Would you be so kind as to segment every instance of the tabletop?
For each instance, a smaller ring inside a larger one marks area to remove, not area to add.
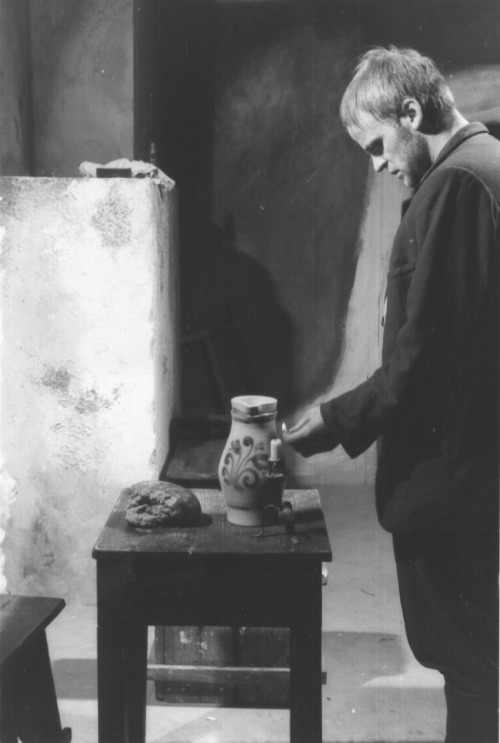
[[[122,492],[97,540],[92,553],[94,558],[115,557],[126,554],[141,558],[155,557],[185,559],[201,557],[205,560],[215,557],[268,558],[281,558],[285,556],[293,561],[331,561],[332,555],[318,491],[314,489],[286,490],[283,499],[291,504],[294,518],[295,540],[287,531],[284,524],[268,525],[262,530],[258,527],[242,527],[227,522],[225,502],[220,490],[193,489],[201,504],[203,514],[201,522],[195,526],[169,526],[140,529],[129,525],[124,518],[128,497],[127,492]]]

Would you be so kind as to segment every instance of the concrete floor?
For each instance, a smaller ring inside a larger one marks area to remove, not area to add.
[[[323,688],[323,743],[402,742],[438,743],[443,740],[445,715],[441,676],[419,666],[413,658],[405,640],[397,589],[390,537],[376,523],[371,488],[337,487],[320,489],[333,552],[333,561],[329,566],[329,578],[323,594],[323,652],[327,683]],[[97,743],[96,664],[96,612],[93,606],[69,605],[48,629],[48,639],[62,722],[72,728],[74,743]],[[287,710],[261,710],[233,709],[211,706],[169,705],[156,701],[152,683],[148,690],[147,743],[286,743],[289,739],[289,714]]]

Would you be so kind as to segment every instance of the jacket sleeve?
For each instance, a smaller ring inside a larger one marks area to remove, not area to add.
[[[450,359],[467,350],[460,347],[478,310],[488,271],[488,253],[491,249],[498,220],[498,209],[487,188],[477,176],[462,168],[449,168],[434,172],[415,197],[412,205],[413,225],[405,239],[416,241],[417,249],[413,259],[405,260],[411,253],[407,246],[395,243],[387,285],[388,303],[384,337],[383,364],[366,381],[352,390],[321,405],[321,411],[325,424],[335,434],[350,457],[356,457],[364,451],[382,434],[400,405],[415,393],[415,389],[426,390],[422,382],[434,363],[438,338],[440,359]],[[403,316],[397,301],[391,300],[391,291],[400,291],[391,282],[397,283],[406,270],[409,277],[406,298],[403,302]]]

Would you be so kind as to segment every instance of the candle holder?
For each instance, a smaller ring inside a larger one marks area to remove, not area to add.
[[[292,504],[288,501],[282,501],[282,495],[284,488],[284,483],[279,498],[279,502],[267,504],[263,509],[261,516],[261,530],[253,537],[258,538],[265,536],[265,530],[266,526],[273,526],[284,523],[287,534],[289,534],[293,543],[298,545],[299,541],[296,535],[294,517]]]

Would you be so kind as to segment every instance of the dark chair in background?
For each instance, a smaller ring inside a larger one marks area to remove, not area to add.
[[[65,601],[59,598],[0,595],[0,743],[17,743],[18,739],[23,743],[70,743],[72,735],[71,728],[61,728],[59,712],[49,655],[45,629],[65,606]]]

